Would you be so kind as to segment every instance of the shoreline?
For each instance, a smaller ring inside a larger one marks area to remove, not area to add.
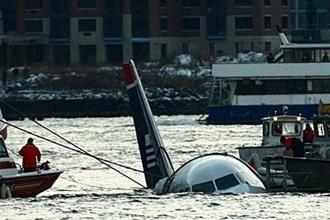
[[[3,115],[6,120],[22,120],[25,118],[29,118],[41,120],[45,118],[50,118],[54,117],[59,118],[97,117],[112,117],[129,116],[131,113],[128,102],[123,99],[109,99],[71,100],[1,100],[5,103],[0,103],[0,107],[2,111]],[[185,101],[181,100],[177,101],[173,100],[155,100],[149,101],[153,115],[201,115],[206,113],[208,101],[207,99],[199,99],[201,100]],[[18,111],[13,110],[10,106],[15,107]]]

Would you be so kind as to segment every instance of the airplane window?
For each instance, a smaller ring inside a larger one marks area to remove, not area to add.
[[[198,184],[192,186],[192,191],[194,192],[198,192],[211,193],[215,191],[215,189],[214,185],[212,181],[207,182]]]
[[[240,182],[250,184],[248,185],[254,186],[258,186],[258,182],[255,182],[257,181],[253,179],[248,173],[242,172],[240,173],[236,173],[236,175],[240,181]]]
[[[225,176],[221,178],[215,180],[216,185],[219,191],[220,190],[224,190],[234,186],[239,185],[239,183],[235,176],[232,174]]]
[[[0,140],[0,157],[8,157],[8,154],[5,148],[5,146],[3,140]]]

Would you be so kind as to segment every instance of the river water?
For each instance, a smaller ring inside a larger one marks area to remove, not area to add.
[[[330,219],[330,194],[280,193],[247,194],[233,195],[207,195],[200,193],[171,194],[159,196],[154,194],[151,190],[146,190],[95,160],[44,141],[39,138],[35,138],[35,142],[42,152],[42,161],[51,160],[51,166],[63,169],[63,173],[51,189],[44,192],[35,198],[0,200],[0,219],[168,219]],[[243,125],[209,125],[200,125],[194,121],[199,116],[163,116],[155,118],[165,145],[176,169],[186,161],[202,154],[214,152],[226,152],[238,156],[237,147],[244,145],[258,145],[261,141],[261,126]],[[91,153],[115,162],[142,169],[133,123],[131,117],[119,117],[115,118],[86,118],[66,119],[52,118],[41,121],[42,124],[68,139]],[[10,127],[6,143],[11,151],[16,153],[30,135]],[[35,133],[59,142],[65,143],[30,121],[11,121],[11,123]],[[120,169],[126,174],[144,185],[144,175],[132,171]],[[10,153],[17,161],[22,162],[19,157]]]

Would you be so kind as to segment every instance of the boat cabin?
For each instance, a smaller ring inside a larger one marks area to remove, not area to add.
[[[310,43],[302,44],[296,44],[290,43],[292,44],[281,45],[280,47],[283,52],[283,62],[286,63],[293,63],[312,62],[330,62],[330,44],[314,44]]]
[[[302,141],[303,139],[303,127],[306,121],[305,117],[290,115],[280,115],[276,116],[277,115],[269,117],[262,118],[263,131],[262,146],[272,146],[281,145],[280,140],[281,136],[288,136],[298,138]]]
[[[2,137],[0,135],[0,177],[3,176],[15,175],[18,174],[18,170],[16,169],[16,165],[13,159],[10,157],[9,156],[5,143]]]
[[[326,147],[330,147],[330,115],[318,115],[320,116],[315,116],[313,119],[313,124],[314,128],[315,136],[313,143],[313,144]]]

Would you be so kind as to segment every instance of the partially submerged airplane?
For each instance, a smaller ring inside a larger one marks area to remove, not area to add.
[[[123,72],[126,84],[131,107],[141,157],[146,180],[147,188],[153,189],[158,194],[184,192],[225,193],[264,192],[265,186],[261,178],[257,172],[247,164],[236,157],[226,154],[217,153],[202,155],[187,162],[175,171],[168,155],[165,149],[145,94],[134,63],[131,59],[129,62],[123,64]]]

